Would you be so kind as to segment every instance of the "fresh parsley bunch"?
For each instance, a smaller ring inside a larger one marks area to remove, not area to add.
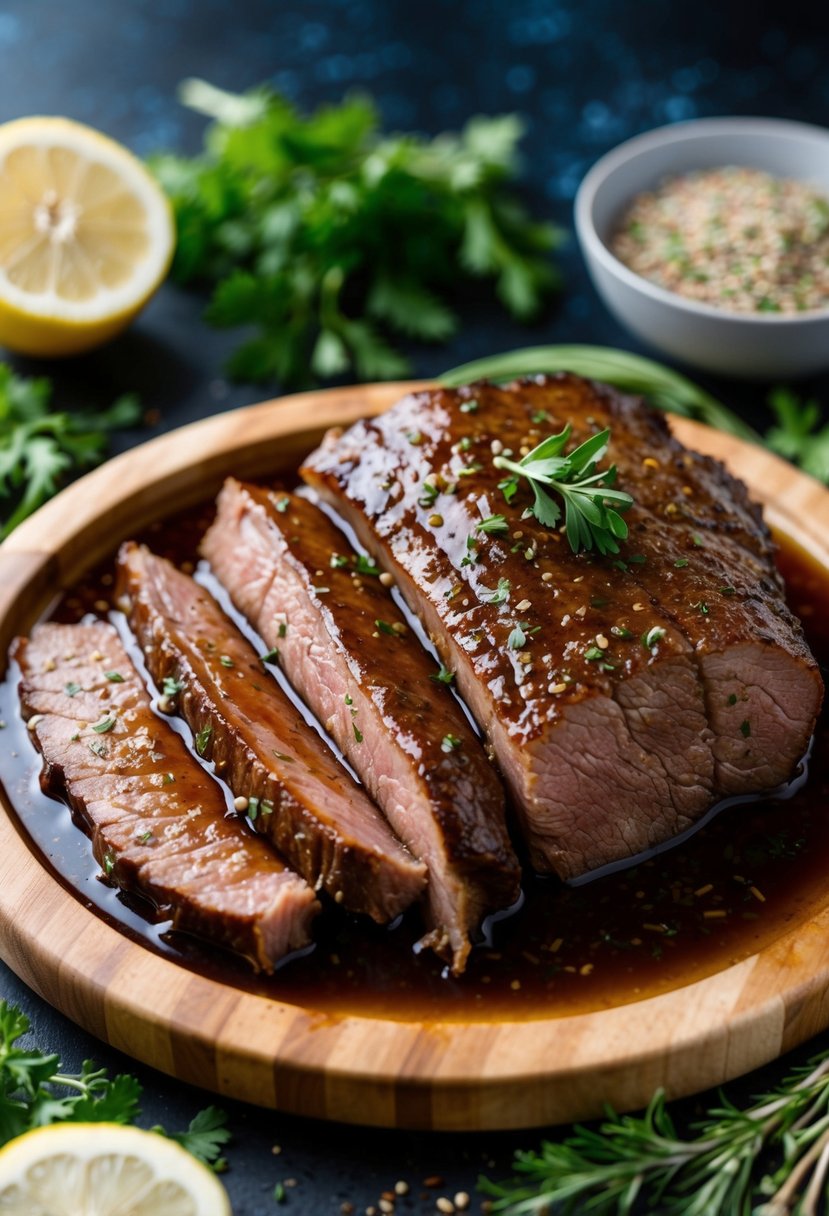
[[[405,376],[410,365],[389,340],[394,335],[440,343],[454,333],[458,319],[447,300],[462,279],[488,277],[506,308],[519,319],[531,318],[559,279],[548,255],[560,238],[555,227],[534,221],[504,186],[516,173],[516,147],[523,131],[515,115],[472,118],[460,133],[444,134],[430,140],[414,134],[383,136],[376,111],[368,97],[353,97],[304,117],[284,98],[262,87],[241,95],[230,94],[195,79],[181,86],[183,103],[213,119],[206,133],[204,153],[194,159],[162,154],[150,163],[172,201],[179,236],[173,273],[183,282],[197,281],[214,287],[207,317],[216,327],[250,326],[254,332],[232,355],[229,371],[237,378],[300,385],[352,371],[363,380]]]
[[[110,1078],[105,1069],[97,1069],[92,1061],[85,1061],[80,1074],[61,1074],[59,1057],[19,1045],[19,1039],[29,1031],[29,1021],[19,1009],[3,1000],[0,1004],[0,1147],[12,1139],[32,1129],[54,1123],[75,1122],[99,1122],[134,1123],[139,1115],[139,1102],[142,1091],[138,1081],[129,1074]],[[159,1126],[152,1130],[174,1139],[200,1160],[219,1171],[226,1165],[220,1154],[222,1147],[230,1138],[225,1115],[214,1106],[198,1113],[186,1131],[169,1134]]]
[[[0,363],[0,539],[4,538],[23,520],[53,495],[68,476],[100,462],[106,456],[109,435],[113,430],[136,425],[142,415],[137,398],[131,395],[120,397],[108,410],[97,413],[52,412],[50,407],[52,387],[49,380],[16,376],[8,365]]]

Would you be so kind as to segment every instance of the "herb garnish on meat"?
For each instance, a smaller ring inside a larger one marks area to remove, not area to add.
[[[601,554],[619,553],[618,540],[625,540],[629,530],[621,514],[634,505],[631,495],[613,488],[616,477],[616,465],[600,471],[597,466],[606,454],[611,437],[609,429],[605,429],[584,442],[568,455],[562,455],[572,430],[569,423],[562,431],[545,439],[517,463],[504,455],[494,457],[494,466],[511,474],[500,483],[505,499],[510,503],[518,490],[520,479],[526,479],[533,489],[534,503],[528,510],[544,527],[557,527],[562,515],[561,507],[550,495],[550,489],[563,500],[566,535],[573,551],[597,549]]]

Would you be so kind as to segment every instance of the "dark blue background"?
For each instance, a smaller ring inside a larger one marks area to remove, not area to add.
[[[539,342],[586,341],[638,348],[605,313],[590,287],[571,233],[572,198],[585,169],[614,143],[655,125],[719,113],[773,115],[829,125],[829,18],[824,5],[676,4],[661,0],[595,0],[543,3],[536,0],[313,0],[301,5],[249,0],[21,0],[0,5],[0,121],[31,113],[61,113],[100,127],[142,155],[162,147],[196,151],[203,121],[178,106],[177,82],[194,74],[233,90],[268,79],[302,107],[338,100],[347,89],[365,88],[375,96],[388,127],[438,133],[477,112],[521,111],[527,118],[523,191],[536,212],[558,221],[571,236],[558,258],[567,278],[563,296],[531,330],[518,325],[485,302],[464,319],[462,331],[449,347],[412,348],[415,373],[426,376],[481,355]],[[506,1174],[514,1147],[536,1144],[540,1134],[449,1137],[377,1132],[312,1123],[226,1103],[236,1139],[226,1180],[237,1216],[276,1212],[272,1189],[279,1179],[296,1179],[284,1210],[334,1216],[347,1199],[361,1212],[400,1177],[412,1183],[412,1195],[398,1203],[400,1213],[434,1212],[434,1195],[473,1189],[477,1173]],[[203,326],[200,298],[166,285],[130,332],[100,352],[59,365],[19,359],[20,368],[53,376],[58,404],[104,404],[123,391],[138,389],[147,408],[160,411],[159,430],[263,397],[262,388],[226,384],[222,363],[235,338]],[[123,1058],[82,1034],[32,995],[0,965],[0,993],[24,1006],[33,1018],[36,1044],[61,1051],[69,1068],[90,1054],[115,1069],[135,1070],[146,1084],[145,1121],[181,1127],[206,1098]],[[755,419],[762,417],[766,390],[699,378]],[[743,1099],[779,1072],[774,1068],[731,1087]],[[422,1199],[422,1179],[441,1174],[446,1184]],[[826,1034],[795,1055],[798,1061],[829,1042]],[[808,385],[829,402],[829,380]],[[116,441],[123,448],[146,436],[135,432]],[[681,1117],[692,1118],[698,1103],[681,1104]]]

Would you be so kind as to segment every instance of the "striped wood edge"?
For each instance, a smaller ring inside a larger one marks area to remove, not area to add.
[[[464,1130],[523,1127],[595,1116],[607,1100],[622,1111],[644,1105],[658,1085],[674,1097],[699,1091],[760,1066],[829,1025],[829,903],[762,952],[713,976],[638,1003],[585,1014],[521,1022],[409,1023],[354,1016],[332,1017],[245,992],[190,972],[129,938],[87,909],[42,866],[12,815],[0,813],[0,955],[43,998],[105,1042],[175,1077],[228,1096],[302,1115],[389,1127]],[[229,413],[182,428],[114,459],[62,492],[0,545],[0,652],[46,608],[53,596],[135,530],[214,493],[225,473],[260,477],[292,467],[328,427],[384,410],[412,385],[384,384],[303,394]],[[723,459],[769,507],[769,518],[829,567],[829,492],[770,453],[679,418],[672,425],[683,442]]]

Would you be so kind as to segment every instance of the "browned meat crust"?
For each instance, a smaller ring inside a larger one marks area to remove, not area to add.
[[[374,805],[301,716],[300,712],[264,669],[259,656],[204,588],[164,559],[135,544],[123,545],[119,557],[119,595],[129,598],[128,620],[144,652],[149,672],[159,688],[167,677],[181,688],[171,699],[202,743],[202,756],[211,760],[236,795],[255,800],[255,827],[270,839],[290,865],[317,889],[322,888],[347,909],[371,916],[380,923],[391,920],[418,898],[425,886],[426,868],[401,846]]]
[[[136,892],[173,919],[174,927],[207,939],[247,957],[257,967],[269,972],[284,954],[308,944],[311,920],[320,908],[309,885],[285,867],[264,841],[245,831],[236,818],[228,817],[224,794],[169,725],[153,713],[147,693],[113,626],[101,622],[88,625],[41,624],[28,639],[16,639],[15,654],[22,671],[21,708],[45,763],[40,780],[45,792],[65,798],[92,841],[94,854],[108,879],[126,891]]]
[[[420,614],[492,746],[515,800],[536,866],[570,877],[661,843],[692,825],[723,795],[762,793],[787,780],[806,750],[821,702],[822,682],[798,624],[787,609],[768,531],[743,487],[716,462],[688,451],[671,436],[664,419],[633,399],[571,375],[524,380],[503,389],[489,384],[416,393],[383,415],[331,436],[306,462],[303,477],[339,510],[380,563],[393,572],[410,605]],[[632,534],[618,559],[571,552],[564,536],[522,516],[533,496],[525,485],[506,503],[492,455],[506,448],[522,454],[567,423],[573,426],[573,444],[610,425],[619,484],[637,499],[627,518]],[[481,532],[482,519],[505,516],[505,531]],[[526,640],[516,648],[514,630],[520,624]]]
[[[518,893],[519,870],[505,828],[502,788],[465,716],[448,689],[434,679],[439,669],[409,630],[391,596],[375,575],[361,573],[345,538],[316,506],[296,496],[269,493],[230,479],[219,497],[217,519],[203,541],[202,551],[240,610],[248,617],[268,645],[278,647],[283,670],[326,727],[405,843],[429,868],[428,913],[433,929],[427,943],[452,960],[454,971],[462,971],[469,949],[469,936],[486,913],[509,905]]]

